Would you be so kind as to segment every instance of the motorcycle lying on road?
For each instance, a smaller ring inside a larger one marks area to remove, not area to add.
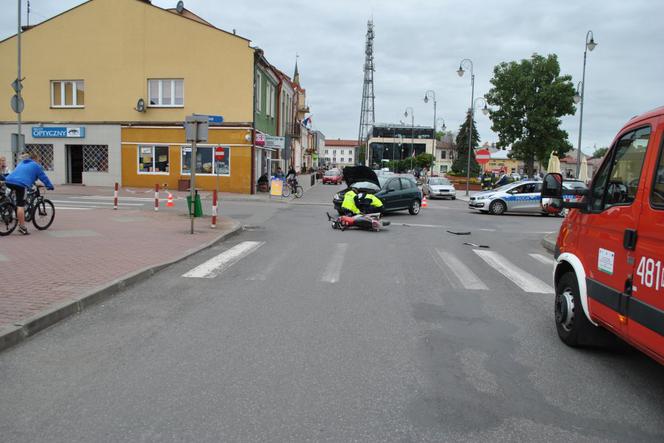
[[[390,222],[382,219],[382,215],[380,213],[376,213],[352,215],[341,215],[337,217],[334,217],[327,213],[326,214],[330,222],[333,229],[338,229],[342,231],[354,227],[363,230],[378,232],[384,227],[390,225]]]

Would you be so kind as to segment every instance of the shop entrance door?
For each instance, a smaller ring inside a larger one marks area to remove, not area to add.
[[[83,159],[82,150],[82,146],[78,145],[66,145],[67,165],[67,183],[74,184],[82,184]]]

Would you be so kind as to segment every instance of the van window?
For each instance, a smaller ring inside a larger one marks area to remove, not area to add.
[[[601,169],[597,174],[592,186],[592,209],[598,212],[615,205],[629,205],[635,200],[650,135],[650,128],[646,127],[628,133],[619,139],[611,154],[611,160],[604,163]]]
[[[651,196],[651,203],[653,207],[660,209],[664,209],[664,140],[660,149],[660,155],[655,173],[655,177],[652,191]]]

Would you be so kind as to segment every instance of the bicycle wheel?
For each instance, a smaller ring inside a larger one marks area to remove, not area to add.
[[[303,187],[298,185],[296,188],[295,193],[295,197],[297,198],[301,198],[303,194]]]
[[[291,189],[290,185],[287,185],[282,188],[282,196],[285,197],[289,197],[291,194]]]
[[[15,229],[18,223],[18,220],[16,214],[16,207],[12,204],[8,202],[0,204],[0,236],[5,236],[11,234]]]
[[[55,209],[53,204],[50,200],[46,199],[40,199],[36,201],[32,212],[32,221],[34,226],[39,230],[44,230],[48,228],[53,223],[55,215]]]

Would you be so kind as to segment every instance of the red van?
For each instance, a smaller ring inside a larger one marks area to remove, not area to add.
[[[579,202],[565,202],[563,198],[562,177],[558,174],[550,174],[545,177],[542,190],[542,207],[550,213],[560,212],[564,208],[573,208],[563,222],[558,235],[555,252],[554,282],[555,286],[555,320],[558,333],[563,342],[571,346],[592,345],[601,341],[603,330],[608,330],[647,354],[660,363],[664,363],[664,107],[631,119],[617,135],[587,191],[580,191],[585,197]]]

